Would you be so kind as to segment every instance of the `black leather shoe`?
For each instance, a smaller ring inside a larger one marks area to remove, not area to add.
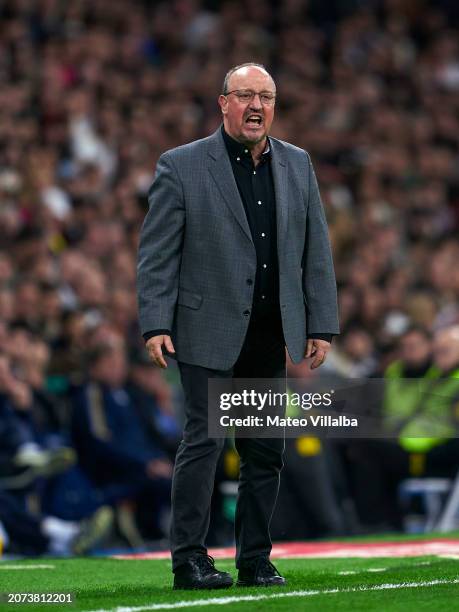
[[[287,584],[286,580],[280,574],[274,565],[265,557],[260,557],[240,565],[237,584],[239,586],[283,586]]]
[[[175,569],[174,578],[174,589],[212,589],[227,588],[233,585],[233,579],[229,573],[218,571],[215,567],[214,560],[211,556],[202,554],[197,554],[192,556],[184,563]]]

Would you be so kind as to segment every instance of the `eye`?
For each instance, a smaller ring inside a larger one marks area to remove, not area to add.
[[[239,98],[244,102],[248,102],[251,98],[252,97],[251,93],[244,92],[239,94]]]

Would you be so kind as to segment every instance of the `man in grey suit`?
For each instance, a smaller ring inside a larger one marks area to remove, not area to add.
[[[205,545],[216,464],[225,440],[208,438],[208,407],[207,384],[209,378],[286,378],[286,347],[294,363],[312,357],[312,369],[324,362],[333,334],[339,334],[335,277],[325,217],[310,156],[302,149],[268,136],[274,115],[276,92],[275,83],[263,66],[251,63],[232,68],[225,77],[223,92],[218,98],[224,124],[211,136],[163,153],[158,162],[155,178],[149,192],[149,209],[141,231],[138,264],[138,295],[141,330],[153,362],[165,368],[164,352],[176,357],[186,398],[184,436],[177,453],[173,480],[171,544],[175,588],[218,588],[232,585],[229,573],[217,571]],[[240,457],[240,477],[235,521],[238,585],[281,585],[286,583],[269,559],[271,548],[269,525],[277,497],[284,445],[283,439],[236,438],[236,447]]]

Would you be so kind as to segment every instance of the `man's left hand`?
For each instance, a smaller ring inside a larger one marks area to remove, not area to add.
[[[305,358],[313,357],[314,358],[311,364],[310,369],[314,369],[318,367],[324,363],[326,359],[326,356],[331,347],[331,343],[327,342],[326,340],[316,339],[307,339],[307,345],[305,354]]]

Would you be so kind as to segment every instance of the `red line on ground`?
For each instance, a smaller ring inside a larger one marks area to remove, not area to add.
[[[432,539],[428,540],[393,542],[388,541],[368,542],[290,542],[274,544],[271,556],[275,558],[329,558],[352,557],[370,558],[375,557],[403,557],[435,555],[459,555],[459,539]],[[160,551],[121,555],[113,555],[118,559],[170,559],[170,551]],[[212,548],[207,552],[215,558],[233,558],[235,554],[235,547]]]

